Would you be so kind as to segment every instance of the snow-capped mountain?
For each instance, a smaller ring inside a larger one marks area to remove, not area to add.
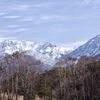
[[[74,57],[87,56],[95,56],[99,54],[100,54],[100,35],[97,35],[97,36],[91,39],[86,43],[75,50],[70,54],[70,55]]]
[[[26,55],[27,53],[27,55],[35,57],[36,59],[41,61],[45,64],[51,65],[57,63],[55,62],[59,61],[59,58],[61,58],[65,56],[65,57],[69,57],[69,56],[73,57],[88,56],[93,56],[100,55],[100,35],[97,35],[97,36],[89,40],[88,42],[76,49],[73,47],[74,48],[64,47],[60,47],[47,42],[42,44],[36,43],[37,42],[21,41],[11,40],[7,40],[0,42],[0,56],[3,56],[7,54],[12,54],[17,51],[20,52],[25,52]]]
[[[28,55],[34,56],[36,59],[40,60],[44,63],[46,64],[50,64],[50,65],[55,63],[57,59],[59,59],[62,55],[67,54],[73,50],[73,48],[61,47],[59,47],[50,43],[47,42],[43,44],[39,44],[34,42],[24,41],[26,42],[22,41],[8,40],[4,40],[6,41],[0,42],[0,56],[4,56],[6,54],[11,54],[17,51],[22,52],[24,52]]]

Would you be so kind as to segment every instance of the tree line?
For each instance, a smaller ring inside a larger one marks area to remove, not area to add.
[[[16,96],[16,100],[18,100],[18,95],[23,95],[24,99],[25,100],[35,100],[35,97],[38,95],[41,99],[42,100],[100,100],[100,60],[92,57],[85,57],[85,56],[78,59],[74,59],[72,58],[63,60],[65,61],[63,62],[58,63],[50,70],[42,70],[43,66],[43,64],[38,60],[34,60],[30,57],[25,55],[24,53],[19,53],[17,52],[12,55],[8,55],[0,61],[0,100],[2,100],[2,93],[5,97],[5,94],[9,95],[7,100],[13,100],[13,96]],[[67,62],[71,61],[70,62],[70,63]]]

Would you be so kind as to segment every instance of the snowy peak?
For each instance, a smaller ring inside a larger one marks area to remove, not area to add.
[[[78,48],[79,49],[74,50],[71,54],[71,56],[77,57],[82,56],[94,56],[100,54],[100,35],[97,35],[97,36],[91,39],[86,43]]]
[[[45,43],[39,46],[38,51],[43,54],[50,53],[52,53],[53,49],[57,47],[57,46],[52,44],[48,42]]]
[[[97,36],[89,40],[88,43],[90,43],[90,46],[93,42],[94,43],[97,45],[98,42],[100,42],[100,35],[97,35]]]
[[[0,42],[0,56],[2,56],[6,54],[11,54],[17,51],[20,52],[26,52],[27,55],[33,56],[37,59],[42,61],[47,64],[56,63],[54,62],[62,56],[62,55],[67,54],[70,52],[71,52],[72,49],[67,48],[63,47],[59,47],[50,43],[47,42],[42,44],[39,44],[35,42],[23,41],[8,40],[4,40],[6,41]]]
[[[7,54],[5,53],[10,54],[11,54],[17,51],[21,51],[20,52],[29,50],[33,48],[36,48],[36,43],[32,42],[24,42],[11,40],[6,40],[0,43],[0,53],[3,54]]]
[[[96,38],[100,38],[100,34],[96,35],[95,39]]]

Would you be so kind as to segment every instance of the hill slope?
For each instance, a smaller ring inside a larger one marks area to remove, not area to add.
[[[100,35],[97,35],[97,36],[91,39],[86,43],[75,50],[71,53],[69,54],[74,57],[87,56],[94,56],[100,54]]]

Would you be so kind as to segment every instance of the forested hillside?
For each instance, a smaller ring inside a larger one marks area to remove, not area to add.
[[[0,97],[1,99],[0,100],[5,100],[3,99],[2,98],[2,94],[4,98],[6,93],[8,99],[6,100],[18,100],[19,95],[23,96],[24,100],[34,100],[38,97],[42,100],[100,100],[100,60],[92,57],[85,57],[85,56],[78,59],[77,60],[73,58],[63,60],[62,62],[58,63],[50,70],[45,70],[47,71],[42,70],[43,66],[41,62],[34,59],[26,55],[23,54],[25,53],[19,53],[17,52],[12,55],[6,55],[4,59],[3,57],[0,62]],[[67,63],[70,61],[71,62],[75,61],[75,63],[70,63],[72,64]],[[16,97],[16,99],[12,99],[15,97]]]

